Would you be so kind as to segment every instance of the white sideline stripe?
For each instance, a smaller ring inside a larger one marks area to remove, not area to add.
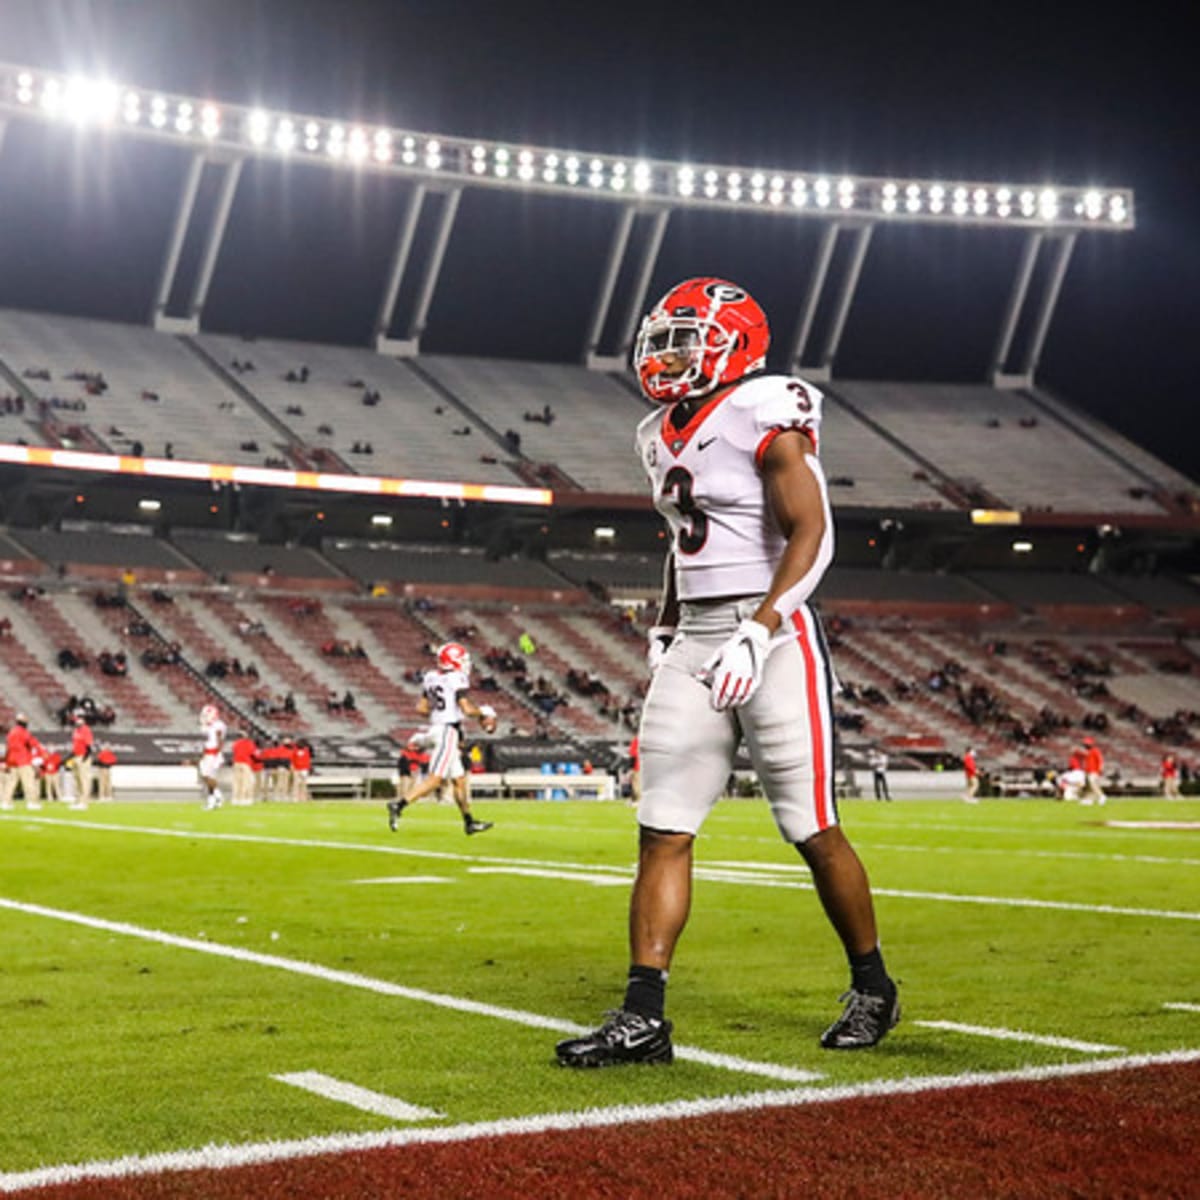
[[[1164,1002],[1163,1007],[1168,1009],[1187,1012],[1200,1013],[1200,1004],[1184,1002]]]
[[[1157,855],[1036,850],[1032,849],[1016,850],[1007,848],[974,846],[965,851],[962,847],[940,846],[926,846],[868,841],[869,849],[909,853],[954,855],[960,857],[965,854],[1003,856],[1008,859],[1023,858],[1062,859],[1066,860],[1147,864],[1194,867],[1200,866],[1200,859]]]
[[[187,840],[210,840],[399,855],[448,861],[505,866],[526,866],[542,869],[582,870],[617,873],[626,879],[632,878],[633,868],[590,864],[585,868],[575,863],[409,849],[388,845],[351,843],[310,839],[286,839],[262,835],[236,834],[107,824],[54,818],[32,818],[36,822],[76,830],[95,830],[172,837]],[[1174,920],[1200,921],[1200,912],[1149,909],[1022,898],[997,897],[872,887],[875,895],[902,899],[1077,912]],[[812,888],[810,883],[781,879],[757,878],[750,874],[736,881],[750,886]],[[733,882],[728,878],[713,876],[718,882]]]
[[[919,891],[873,887],[872,892],[878,896],[994,906],[1079,912],[1095,914],[1144,917],[1173,920],[1200,921],[1200,912],[1148,909],[1064,901],[1051,901],[1028,898],[1010,898]]]
[[[456,1011],[503,1020],[530,1027],[577,1035],[588,1032],[590,1027],[534,1013],[404,986],[355,973],[329,968],[302,960],[291,959],[209,941],[175,935],[142,927],[0,897],[0,908],[48,918],[215,956],[272,968],[384,995],[402,998]],[[823,1077],[820,1073],[776,1064],[759,1062],[676,1044],[674,1056],[705,1065],[792,1083],[808,1083]]]
[[[1105,825],[1112,828],[1142,830],[1153,830],[1200,831],[1200,822],[1194,821],[1144,821],[1110,820],[1105,822]]]
[[[217,1170],[310,1157],[416,1145],[453,1144],[489,1138],[607,1128],[716,1115],[811,1106],[878,1097],[901,1096],[1016,1083],[1034,1083],[1120,1071],[1200,1062],[1200,1050],[1177,1051],[987,1073],[902,1078],[827,1088],[786,1089],[652,1105],[623,1106],[504,1119],[446,1127],[384,1131],[367,1134],[339,1134],[291,1140],[230,1145],[211,1145],[198,1149],[39,1168],[0,1175],[0,1193],[66,1184],[83,1180],[125,1178],[198,1170]]]
[[[450,883],[457,882],[449,877],[435,876],[394,876],[390,877],[366,878],[353,880],[352,883],[360,885],[387,884],[435,884]]]
[[[624,888],[629,887],[629,880],[622,876],[592,874],[581,871],[568,871],[525,867],[473,866],[468,868],[469,874],[492,875],[512,875],[535,878],[555,879],[587,883],[597,886],[616,886]]]
[[[1124,1047],[1052,1036],[1034,1034],[1022,1031],[937,1020],[917,1020],[911,1023],[923,1027],[1001,1040],[1014,1041],[1090,1053],[1125,1053]]]
[[[395,1098],[312,1070],[285,1074],[271,1075],[273,1079],[325,1098],[398,1121],[410,1122],[444,1118],[446,1114],[430,1109],[409,1104]]]

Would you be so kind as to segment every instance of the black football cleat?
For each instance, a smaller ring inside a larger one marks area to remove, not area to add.
[[[847,1050],[862,1049],[876,1045],[900,1020],[901,1013],[896,986],[892,984],[887,994],[874,994],[851,989],[838,998],[847,1004],[842,1016],[821,1035],[820,1044],[824,1049]]]
[[[389,829],[394,832],[397,828],[397,824],[402,812],[402,806],[398,801],[387,802],[388,821]]]
[[[613,1010],[606,1014],[607,1018],[602,1026],[589,1034],[559,1042],[555,1048],[559,1065],[577,1068],[593,1068],[636,1063],[665,1064],[673,1062],[673,1049],[670,1035],[673,1027],[670,1021],[648,1017],[626,1010]]]
[[[468,836],[484,832],[494,827],[494,822],[472,819],[464,824],[464,831]]]

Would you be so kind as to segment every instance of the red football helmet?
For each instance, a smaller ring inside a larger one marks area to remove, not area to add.
[[[686,280],[668,291],[642,320],[634,350],[634,364],[644,393],[652,400],[668,403],[704,396],[763,368],[770,338],[767,317],[755,300],[741,287],[719,278],[704,277]],[[664,354],[686,357],[688,366],[679,374],[665,374]]]
[[[458,642],[450,642],[441,646],[437,653],[437,660],[439,669],[446,671],[456,670],[466,672],[470,671],[470,656],[468,650]]]

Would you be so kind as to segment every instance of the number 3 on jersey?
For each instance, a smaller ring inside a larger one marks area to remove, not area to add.
[[[661,493],[664,497],[671,496],[681,519],[676,538],[676,549],[683,554],[695,554],[703,548],[708,536],[708,518],[696,503],[692,491],[693,475],[682,466],[674,466],[665,474]]]

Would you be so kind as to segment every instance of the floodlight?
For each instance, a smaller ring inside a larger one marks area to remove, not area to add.
[[[291,120],[283,117],[277,124],[274,139],[274,143],[277,149],[285,153],[290,152],[296,145],[296,135],[294,126]]]
[[[375,527],[386,528],[393,526],[393,517],[388,514],[373,514],[370,519],[371,525]]]
[[[603,541],[610,542],[614,540],[616,535],[616,531],[614,527],[606,526],[599,526],[594,528],[593,535],[596,541]]]
[[[268,114],[260,110],[250,112],[247,122],[247,132],[249,139],[254,145],[261,146],[267,142],[270,122]]]
[[[138,506],[141,511],[150,512],[158,512],[161,508],[161,502],[157,499],[147,498],[139,499]]]
[[[1017,553],[1030,553],[1033,549],[1033,543],[1029,541],[1014,541],[1012,544],[1012,550]]]
[[[48,79],[43,86],[41,97],[41,105],[44,110],[52,114],[56,113],[61,106],[62,92],[62,87],[57,79]]]
[[[219,136],[221,129],[221,117],[220,110],[214,105],[209,103],[202,106],[201,113],[201,133],[207,140],[212,140]]]

